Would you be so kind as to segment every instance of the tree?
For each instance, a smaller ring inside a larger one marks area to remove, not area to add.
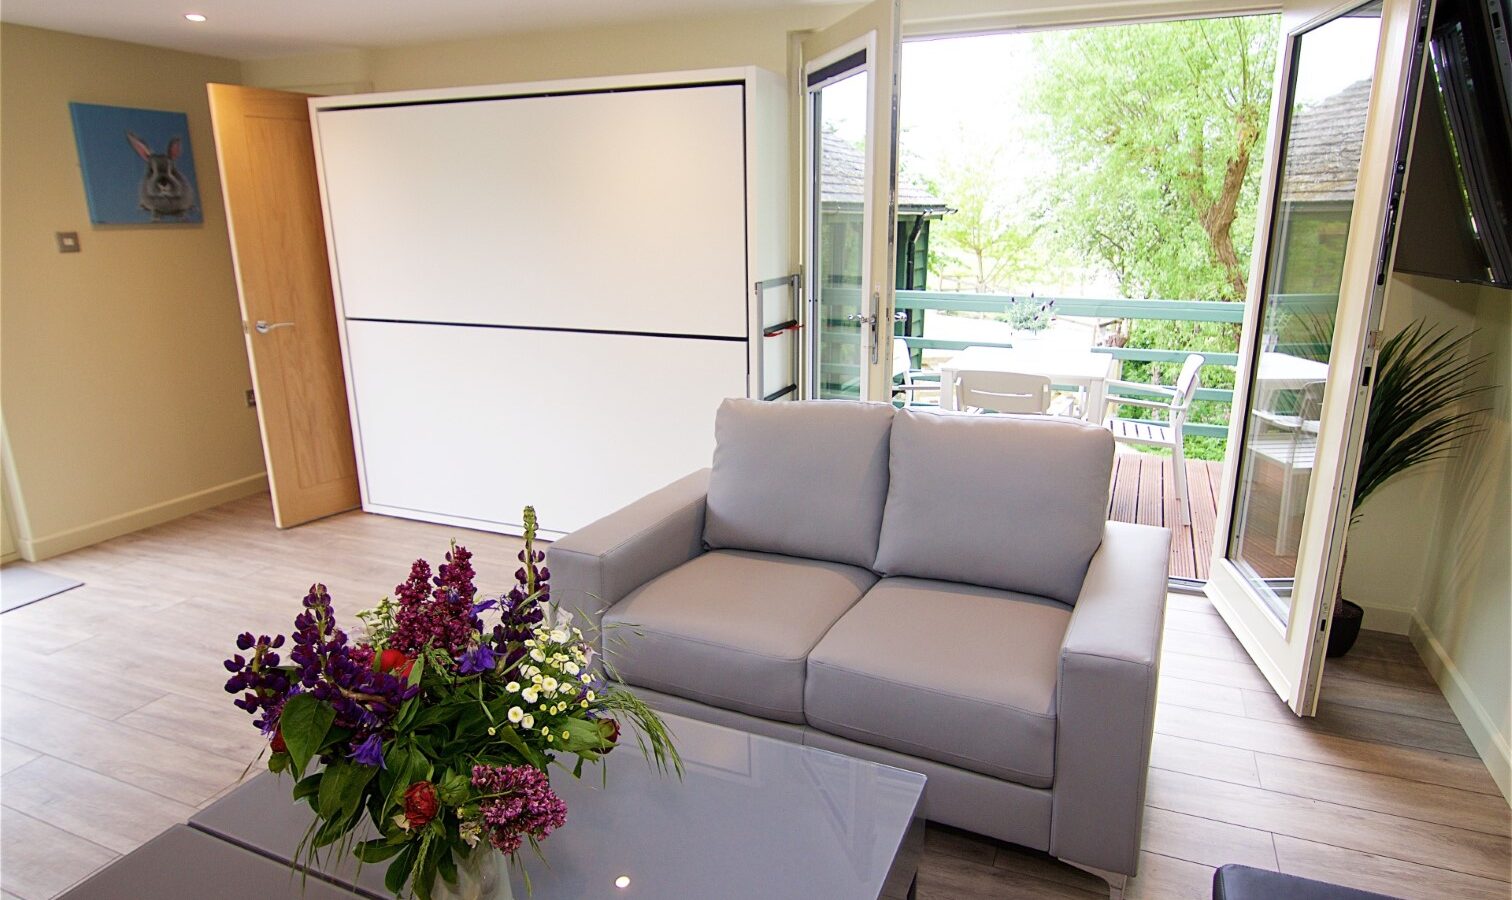
[[[1039,227],[1028,223],[1023,207],[1005,186],[1000,165],[1001,152],[995,149],[982,149],[982,145],[963,136],[959,152],[942,162],[938,177],[930,182],[932,193],[949,201],[953,211],[932,225],[930,271],[938,276],[973,285],[974,292],[991,293],[1026,283],[1046,265]]]
[[[1045,141],[1055,149],[1060,167],[1046,190],[1045,208],[1064,247],[1110,269],[1127,297],[1244,301],[1257,211],[1260,154],[1268,120],[1278,29],[1276,17],[1234,17],[1045,33],[1036,43],[1043,67],[1029,93],[1029,106],[1041,117]],[[1235,352],[1240,330],[1234,325],[1138,320],[1128,328],[1126,347]],[[1168,384],[1180,363],[1128,362],[1122,375],[1129,380]],[[1229,408],[1214,401],[1198,401],[1191,412],[1194,422],[1227,423]],[[1188,437],[1188,454],[1196,458],[1223,458],[1218,439]],[[1233,371],[1208,366],[1202,373],[1206,387],[1233,387]],[[1128,408],[1122,414],[1139,416],[1139,409]]]
[[[1062,243],[1110,268],[1128,296],[1238,300],[1244,299],[1258,188],[1257,156],[1267,123],[1278,28],[1275,17],[1233,17],[1047,32],[1035,44],[1043,66],[1028,95],[1030,108],[1042,118],[1045,141],[1056,150],[1060,169],[1047,188],[1047,208]]]

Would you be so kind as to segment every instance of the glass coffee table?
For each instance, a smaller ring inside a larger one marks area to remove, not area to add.
[[[511,871],[516,898],[571,900],[594,898],[739,898],[808,897],[842,900],[910,897],[923,835],[920,801],[926,778],[919,774],[676,716],[665,717],[684,760],[684,777],[658,773],[641,755],[631,735],[605,760],[608,778],[590,768],[579,781],[560,769],[553,772],[553,787],[568,804],[567,824],[542,843],[545,860],[522,854],[532,889],[528,894],[520,871]],[[262,773],[190,819],[190,826],[274,860],[288,862],[312,818],[307,806],[290,801],[291,781]],[[358,866],[349,855],[333,853],[313,875],[366,896],[386,898],[383,864]]]

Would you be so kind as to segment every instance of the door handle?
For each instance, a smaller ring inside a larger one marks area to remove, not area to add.
[[[257,333],[265,335],[278,328],[293,327],[295,322],[282,322],[270,323],[263,320],[259,320],[254,323],[254,328]]]

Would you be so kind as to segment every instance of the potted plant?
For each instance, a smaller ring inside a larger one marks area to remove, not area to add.
[[[1365,501],[1387,481],[1421,464],[1450,456],[1460,439],[1483,428],[1480,408],[1466,408],[1465,402],[1490,388],[1471,386],[1469,381],[1488,357],[1468,354],[1469,333],[1456,336],[1452,329],[1431,327],[1421,318],[1386,341],[1378,354],[1376,378],[1369,407],[1351,513],[1351,525],[1360,520]],[[1358,637],[1363,619],[1363,608],[1343,597],[1341,578],[1326,655],[1336,657],[1347,653]]]

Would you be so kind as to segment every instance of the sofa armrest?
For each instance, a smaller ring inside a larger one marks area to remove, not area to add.
[[[1057,690],[1057,726],[1050,852],[1061,859],[1117,873],[1134,874],[1137,863],[1147,769],[1152,736],[1167,584],[1170,531],[1164,528],[1108,522],[1101,546],[1093,557],[1071,616],[1061,650]]]
[[[708,484],[710,469],[703,469],[660,489],[554,542],[548,551],[552,598],[561,608],[588,619],[596,629],[604,612],[634,589],[701,554]]]

